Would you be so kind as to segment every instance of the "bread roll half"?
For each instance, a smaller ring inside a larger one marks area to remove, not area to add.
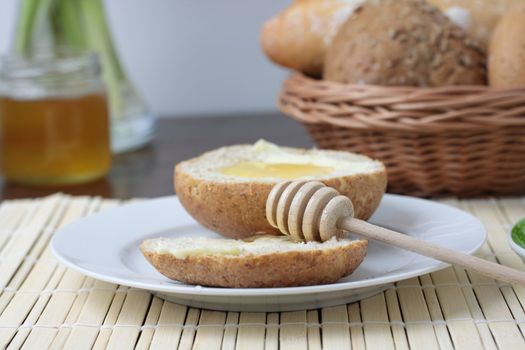
[[[309,150],[281,147],[264,141],[260,141],[253,145],[238,145],[220,148],[184,162],[179,163],[175,168],[174,183],[176,192],[183,206],[200,223],[211,230],[232,238],[245,238],[259,233],[276,234],[280,233],[268,223],[265,216],[265,204],[268,195],[274,185],[286,179],[318,180],[335,189],[352,200],[357,218],[368,219],[378,206],[386,189],[387,179],[385,168],[382,163],[364,156],[342,151],[320,150]],[[284,169],[286,174],[278,173]]]
[[[364,259],[367,249],[367,240],[340,240],[332,239],[323,243],[313,242],[295,242],[284,236],[264,236],[245,241],[240,240],[209,238],[192,238],[184,237],[172,239],[161,238],[145,240],[141,246],[141,251],[149,262],[162,274],[171,279],[191,284],[209,286],[239,288],[263,288],[314,285],[332,283],[352,273]]]

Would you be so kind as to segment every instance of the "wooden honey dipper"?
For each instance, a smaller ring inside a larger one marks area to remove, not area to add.
[[[266,218],[272,226],[278,228],[283,234],[291,236],[299,240],[324,242],[335,236],[340,237],[345,236],[345,231],[354,233],[365,238],[379,241],[445,262],[459,266],[507,283],[525,285],[525,272],[514,269],[412,237],[392,230],[377,226],[353,217],[354,212],[352,201],[347,197],[342,195],[336,190],[316,181],[305,181],[297,180],[282,182],[274,186],[267,199],[266,206]]]

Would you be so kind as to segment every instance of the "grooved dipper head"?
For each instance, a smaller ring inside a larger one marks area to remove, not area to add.
[[[343,232],[338,227],[338,223],[342,218],[353,217],[354,212],[352,202],[348,197],[341,195],[336,190],[317,181],[296,180],[282,182],[274,186],[268,197],[266,204],[266,216],[269,223],[280,230],[283,234],[291,236],[298,240],[313,241],[325,241],[334,236],[340,236]]]

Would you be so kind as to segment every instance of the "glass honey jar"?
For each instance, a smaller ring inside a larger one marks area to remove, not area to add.
[[[47,54],[35,54],[31,56],[7,56],[0,61],[0,169],[4,177],[9,181],[34,185],[51,185],[74,184],[94,180],[103,176],[108,172],[111,160],[109,115],[108,104],[105,87],[100,75],[100,65],[97,55],[63,50]]]

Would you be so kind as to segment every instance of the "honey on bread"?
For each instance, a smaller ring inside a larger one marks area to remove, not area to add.
[[[331,167],[313,164],[289,163],[276,163],[254,162],[241,162],[221,169],[221,173],[225,175],[242,177],[247,178],[255,178],[268,177],[286,179],[293,179],[305,176],[320,176],[329,174],[335,170]]]

